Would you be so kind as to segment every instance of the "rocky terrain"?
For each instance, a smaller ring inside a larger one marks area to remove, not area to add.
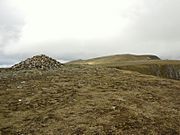
[[[27,69],[41,69],[45,70],[50,69],[54,69],[58,68],[62,66],[62,64],[54,59],[51,58],[45,55],[38,55],[36,56],[35,56],[31,58],[26,59],[26,60],[19,63],[13,66],[12,65],[12,69],[20,70]]]
[[[22,68],[21,70],[7,69],[0,69],[0,135],[134,135],[180,135],[180,81],[166,78],[160,78],[155,76],[142,74],[135,71],[122,70],[114,66],[90,65],[82,65],[66,64],[58,68],[43,70],[40,68]],[[20,65],[25,65],[21,63]]]

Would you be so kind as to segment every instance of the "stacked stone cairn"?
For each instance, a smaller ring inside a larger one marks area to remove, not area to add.
[[[34,56],[31,58],[26,59],[26,60],[14,65],[13,67],[12,65],[12,69],[19,70],[34,69],[40,69],[44,70],[55,69],[59,68],[63,65],[62,64],[54,59],[51,58],[45,55],[36,55],[38,56]]]

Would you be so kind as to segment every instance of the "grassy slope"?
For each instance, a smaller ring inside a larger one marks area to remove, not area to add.
[[[180,61],[176,60],[160,60],[157,56],[149,55],[116,55],[112,56],[102,57],[86,60],[82,60],[74,61],[67,64],[76,64],[80,65],[84,64],[93,65],[99,65],[126,70],[137,71],[141,73],[149,75],[153,75],[162,77],[180,80]]]
[[[115,134],[150,134],[157,135],[162,134],[171,135],[175,135],[179,133],[180,113],[179,103],[180,97],[180,81],[158,78],[154,76],[145,75],[135,72],[121,70],[114,68],[110,68],[99,66],[75,66],[69,65],[61,69],[52,71],[9,71],[0,73],[0,130],[2,135],[21,134],[52,134],[56,135],[65,134]]]
[[[124,61],[129,61],[144,60],[154,60],[154,59],[158,60],[159,58],[157,56],[151,55],[137,55],[125,54],[123,55],[117,55],[107,56],[95,58],[87,60],[78,60],[67,63],[70,64],[88,64],[93,65],[97,64],[95,65],[102,64],[111,64],[112,62],[114,63],[118,63]]]

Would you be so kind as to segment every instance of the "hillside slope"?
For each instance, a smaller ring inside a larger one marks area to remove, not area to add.
[[[102,64],[108,64],[121,62],[128,61],[146,60],[160,60],[160,58],[154,55],[137,55],[125,54],[123,55],[117,55],[107,56],[95,58],[86,60],[78,60],[69,62],[68,64],[88,64],[93,65],[97,64],[95,65]]]
[[[127,62],[123,63],[111,64],[106,65],[107,67],[120,69],[124,70],[137,71],[137,72],[149,75],[155,75],[155,76],[167,78],[172,79],[180,80],[180,61],[169,61],[165,60],[155,61],[150,60],[152,61],[143,61]]]
[[[180,81],[159,78],[154,76],[144,75],[137,72],[126,71],[117,69],[100,66],[92,66],[84,65],[80,66],[66,65],[65,66],[55,70],[44,71],[40,70],[29,70],[13,71],[9,70],[5,72],[0,72],[0,135],[17,135],[21,134],[38,135],[42,134],[45,135],[75,134],[80,135],[84,134],[89,135],[95,134],[104,135],[110,135],[117,134],[119,135],[130,134],[177,135],[179,134],[180,112],[179,104],[180,98]]]
[[[113,55],[115,56],[110,56],[102,57],[86,60],[81,60],[70,62],[67,64],[83,65],[87,65],[104,66],[112,68],[116,68],[125,70],[136,71],[145,74],[150,75],[154,75],[160,77],[168,78],[173,79],[180,80],[180,61],[176,60],[160,60],[157,56],[151,55]]]

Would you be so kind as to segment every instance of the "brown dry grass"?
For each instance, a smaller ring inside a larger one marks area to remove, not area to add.
[[[178,81],[167,79],[162,79],[157,77],[145,75],[135,72],[127,71],[99,66],[74,66],[70,65],[57,70],[45,71],[36,70],[10,71],[12,70],[6,71],[0,73],[0,134],[3,135],[41,135],[39,134],[46,135],[75,134],[100,135],[129,134],[175,135],[180,133],[179,126],[180,128],[180,81]]]

